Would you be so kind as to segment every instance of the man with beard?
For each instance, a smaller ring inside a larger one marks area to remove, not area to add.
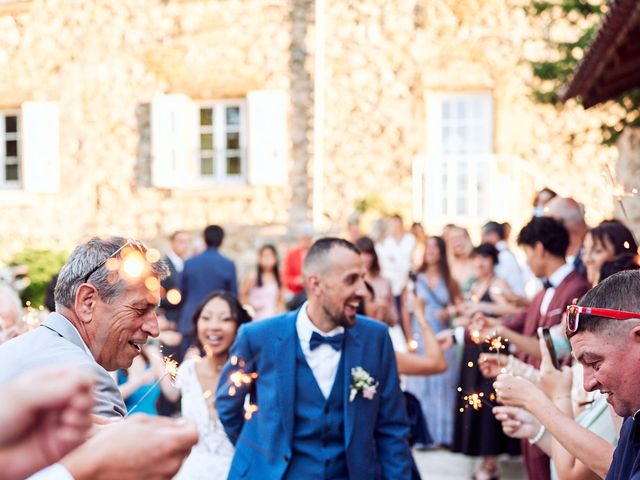
[[[304,260],[303,273],[308,300],[299,310],[268,320],[241,326],[229,360],[222,372],[216,403],[219,416],[229,437],[237,448],[228,478],[265,479],[329,478],[336,479],[411,478],[411,455],[406,439],[409,430],[399,382],[393,348],[385,326],[356,315],[356,311],[365,294],[365,269],[358,249],[348,241],[335,238],[323,238],[313,243]],[[250,396],[250,406],[245,409],[246,394]]]
[[[573,354],[584,368],[584,388],[588,391],[598,390],[607,396],[607,401],[618,415],[625,418],[620,433],[620,437],[606,478],[620,480],[640,478],[640,390],[640,377],[637,372],[640,361],[640,270],[619,272],[604,280],[582,297],[578,305],[567,307],[567,334],[570,338]]]

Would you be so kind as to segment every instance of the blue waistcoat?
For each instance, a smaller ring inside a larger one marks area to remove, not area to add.
[[[294,421],[291,462],[284,477],[288,479],[329,479],[336,480],[349,478],[346,459],[344,429],[344,369],[343,365],[344,355],[341,356],[333,386],[329,397],[325,399],[297,341]]]

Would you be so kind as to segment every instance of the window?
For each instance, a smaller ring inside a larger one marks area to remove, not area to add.
[[[0,177],[0,185],[12,187],[20,185],[20,153],[21,148],[20,141],[20,115],[16,112],[0,112]]]
[[[238,101],[221,101],[208,104],[199,105],[199,174],[201,178],[219,181],[241,179],[246,175],[245,109],[244,102]]]
[[[430,95],[428,108],[429,118],[427,174],[425,187],[428,194],[428,211],[430,216],[443,220],[447,223],[456,221],[468,223],[469,219],[490,216],[489,177],[493,160],[493,101],[490,93],[460,93]]]

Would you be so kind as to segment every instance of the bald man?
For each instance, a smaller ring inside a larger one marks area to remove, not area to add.
[[[590,230],[585,221],[584,207],[572,198],[556,196],[547,203],[544,208],[544,216],[550,217],[562,222],[569,234],[569,245],[567,251],[567,263],[572,263],[576,269],[586,278],[586,270],[580,256],[585,235]]]

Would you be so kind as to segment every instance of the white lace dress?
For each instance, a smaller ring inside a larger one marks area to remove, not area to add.
[[[211,419],[209,402],[213,402],[215,395],[214,391],[204,393],[196,374],[195,363],[194,359],[188,359],[181,364],[176,380],[176,387],[180,389],[182,396],[181,402],[182,416],[196,423],[199,434],[199,442],[192,449],[174,480],[211,480],[226,479],[234,453],[234,447],[228,439],[219,418]]]

